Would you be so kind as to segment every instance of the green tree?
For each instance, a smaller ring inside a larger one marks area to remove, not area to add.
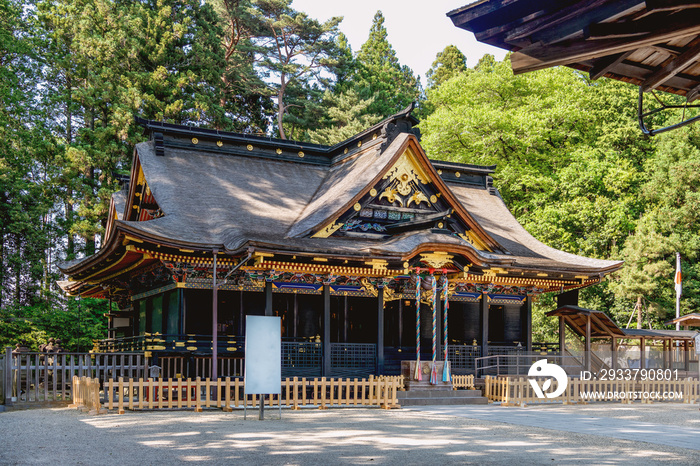
[[[367,113],[387,117],[399,111],[419,99],[421,92],[419,82],[409,67],[400,64],[395,52],[388,40],[382,12],[378,10],[374,17],[368,39],[361,47],[356,56],[357,71],[353,80],[353,85],[362,99],[374,98],[373,102],[367,109]]]
[[[642,162],[646,153],[653,149],[636,128],[632,114],[634,107],[634,93],[618,83],[610,82],[591,84],[577,72],[562,67],[514,77],[506,60],[453,78],[429,93],[428,103],[435,110],[421,125],[424,146],[430,155],[440,159],[497,166],[496,184],[507,203],[520,222],[539,239],[555,247],[579,254],[606,257],[614,255],[618,245],[632,230],[642,208],[638,193],[644,178]]]
[[[280,138],[286,139],[289,133],[300,140],[306,130],[313,127],[319,116],[320,103],[324,88],[328,86],[322,72],[332,70],[336,63],[335,58],[336,38],[341,17],[334,17],[322,24],[305,13],[296,11],[291,6],[292,0],[254,0],[255,15],[260,23],[260,32],[257,37],[258,46],[262,56],[260,66],[275,82],[273,89],[277,102],[277,128]]]
[[[622,254],[627,266],[619,272],[614,288],[618,296],[634,301],[639,323],[642,321],[642,314],[646,309],[648,320],[655,326],[659,326],[666,320],[675,316],[675,293],[673,281],[675,269],[675,252],[681,252],[684,283],[684,292],[681,302],[681,314],[697,310],[700,306],[700,296],[696,285],[700,278],[696,261],[700,253],[700,129],[695,125],[658,136],[658,149],[645,165],[650,176],[640,192],[647,207],[633,235],[626,241]]]
[[[332,145],[354,136],[381,120],[380,116],[366,113],[369,106],[373,103],[373,99],[364,100],[359,97],[355,90],[350,89],[341,94],[335,94],[326,90],[323,101],[323,105],[327,110],[327,119],[324,123],[324,127],[310,132],[309,141],[314,143]]]
[[[644,168],[647,160],[654,152],[656,143],[640,133],[635,120],[636,96],[634,90],[621,83],[609,80],[591,82],[574,70],[559,68],[513,76],[508,59],[500,62],[485,58],[473,69],[444,82],[429,92],[427,104],[433,108],[433,113],[421,123],[422,143],[429,155],[439,159],[496,166],[495,183],[508,206],[523,226],[538,239],[553,247],[589,257],[617,258],[647,205],[640,192],[648,176]],[[616,296],[604,285],[582,295],[582,304],[599,305],[622,316],[628,300],[620,295]],[[545,310],[536,305],[536,313]]]
[[[217,129],[239,132],[265,132],[274,111],[268,88],[259,75],[256,69],[256,53],[258,49],[255,44],[255,35],[260,32],[260,25],[253,11],[250,0],[209,0],[215,11],[222,32],[221,43],[224,52],[225,68],[221,77],[220,101],[218,108],[222,113],[216,114],[213,124]]]
[[[53,188],[53,167],[50,161],[52,138],[45,125],[39,106],[42,97],[38,89],[42,79],[40,62],[34,53],[37,44],[31,34],[31,18],[23,14],[23,4],[9,0],[0,0],[0,306],[11,306],[34,305],[45,296],[49,284],[44,265],[47,260],[50,232],[53,225],[49,217]]]
[[[444,50],[438,53],[430,68],[426,74],[428,89],[437,87],[446,81],[466,71],[466,58],[460,50],[455,45],[448,45]]]
[[[224,53],[220,42],[222,34],[212,8],[195,0],[130,2],[82,0],[78,1],[45,0],[36,5],[46,44],[43,54],[48,68],[47,88],[57,97],[54,103],[58,134],[63,137],[63,154],[57,165],[63,170],[65,218],[63,223],[68,239],[67,257],[72,258],[77,251],[74,238],[79,238],[86,254],[94,253],[97,239],[103,230],[110,194],[118,188],[113,173],[128,169],[133,144],[143,138],[134,123],[134,115],[171,122],[218,125],[224,112],[218,107],[222,100],[221,78],[225,73]]]

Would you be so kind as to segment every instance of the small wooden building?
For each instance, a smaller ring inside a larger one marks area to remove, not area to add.
[[[449,357],[455,373],[473,370],[475,357],[531,348],[531,303],[542,292],[574,290],[600,282],[606,274],[618,269],[622,262],[585,258],[550,248],[529,235],[510,213],[492,182],[494,168],[430,160],[420,144],[410,107],[347,140],[327,146],[139,120],[151,139],[136,146],[130,180],[112,199],[103,246],[97,254],[62,266],[70,280],[61,284],[68,294],[111,299],[115,309],[109,313],[109,339],[100,343],[102,350],[143,350],[166,361],[185,362],[215,356],[220,362],[214,374],[225,375],[227,363],[243,358],[245,315],[280,315],[283,339],[283,375],[349,375],[398,373],[401,360]]]

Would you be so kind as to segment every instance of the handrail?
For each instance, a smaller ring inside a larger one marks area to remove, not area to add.
[[[582,370],[582,366],[578,363],[573,365],[563,363],[567,360],[575,359],[573,357],[565,355],[559,355],[547,354],[546,356],[538,354],[529,353],[527,354],[513,354],[484,356],[475,359],[475,376],[478,378],[485,375],[486,371],[495,369],[497,375],[527,374],[529,367],[538,360],[543,359],[553,360],[568,373],[572,372],[577,373]],[[566,369],[576,369],[572,371]],[[515,360],[515,364],[511,363]]]

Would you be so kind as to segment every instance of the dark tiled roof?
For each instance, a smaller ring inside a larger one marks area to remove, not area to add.
[[[536,239],[522,227],[511,213],[498,193],[492,195],[486,190],[464,185],[450,183],[449,187],[470,213],[482,226],[512,257],[514,264],[524,268],[549,269],[567,271],[592,271],[618,268],[622,262],[588,258],[572,254],[549,247]]]
[[[486,267],[508,265],[530,270],[558,271],[572,273],[603,274],[620,267],[621,262],[590,259],[562,252],[544,245],[527,233],[511,214],[496,191],[488,186],[494,168],[435,161],[442,173],[436,183],[446,198],[452,198],[465,209],[477,229],[497,243],[496,252],[481,251],[449,232],[430,229],[404,232],[384,238],[344,237],[314,238],[309,235],[338,217],[347,206],[364,193],[390,168],[409,140],[418,141],[410,133],[414,121],[404,112],[386,120],[383,127],[377,125],[342,144],[330,147],[259,138],[252,145],[244,136],[207,132],[197,133],[194,128],[155,124],[150,130],[163,132],[165,136],[143,143],[137,145],[136,153],[151,192],[164,216],[143,222],[119,220],[115,222],[116,229],[149,240],[182,247],[224,250],[234,254],[250,247],[272,249],[279,251],[364,258],[375,257],[404,258],[425,248],[461,250]],[[313,151],[308,154],[293,152],[289,147]],[[117,193],[114,204],[121,204],[126,201]],[[106,243],[117,240],[118,235],[111,234]]]
[[[623,329],[626,336],[638,338],[642,337],[649,338],[663,338],[686,339],[693,339],[697,333],[695,330],[670,330],[648,329]]]
[[[331,166],[325,179],[318,188],[311,200],[302,212],[298,220],[286,234],[290,237],[298,237],[307,234],[310,230],[329,218],[335,213],[340,214],[338,210],[344,206],[364,188],[385,168],[395,153],[395,147],[389,147],[383,153],[380,149],[381,140],[377,140],[373,144],[369,144],[352,159],[346,162],[338,163]],[[398,137],[391,146],[396,146],[400,144]]]

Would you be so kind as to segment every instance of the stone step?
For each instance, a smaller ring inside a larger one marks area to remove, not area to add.
[[[436,399],[445,398],[450,398],[481,397],[482,395],[480,390],[410,390],[406,391],[398,391],[396,396],[400,399],[425,398],[432,398]]]
[[[422,406],[445,405],[485,405],[489,403],[486,397],[451,397],[449,398],[413,398],[399,399],[399,404],[402,406]]]

